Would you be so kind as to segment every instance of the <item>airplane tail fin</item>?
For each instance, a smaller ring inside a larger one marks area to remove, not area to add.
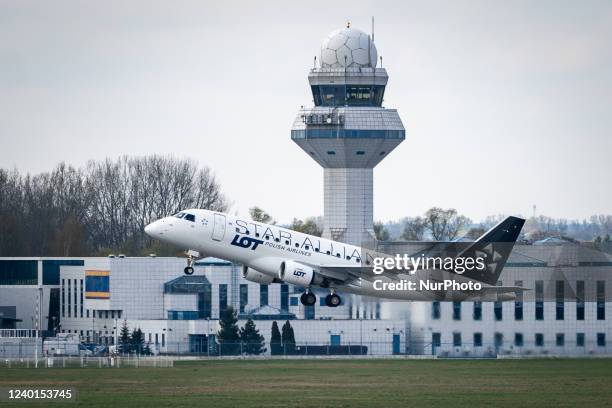
[[[475,269],[465,272],[463,276],[491,285],[495,285],[502,271],[525,222],[525,220],[517,217],[509,216],[485,233],[462,252],[459,256],[476,258],[483,257],[486,268],[481,270]]]

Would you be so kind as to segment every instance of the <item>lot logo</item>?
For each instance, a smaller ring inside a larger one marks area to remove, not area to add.
[[[300,277],[300,278],[305,276],[307,274],[303,271],[297,270],[296,269],[293,273],[294,276],[299,277]]]
[[[232,241],[231,244],[232,245],[244,248],[250,248],[253,250],[255,250],[259,244],[263,244],[263,241],[246,236],[240,237],[240,235],[235,235],[235,236]]]

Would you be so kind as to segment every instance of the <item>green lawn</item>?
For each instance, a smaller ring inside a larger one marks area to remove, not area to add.
[[[514,408],[535,407],[579,407],[612,406],[612,359],[547,359],[542,360],[321,360],[194,361],[176,363],[174,368],[90,368],[40,369],[0,368],[0,388],[15,386],[74,386],[78,393],[78,403],[69,406],[190,407],[259,407],[264,406],[287,407],[413,407],[418,406],[443,407],[505,406]],[[0,407],[9,404],[0,402]],[[30,404],[18,403],[22,407]]]

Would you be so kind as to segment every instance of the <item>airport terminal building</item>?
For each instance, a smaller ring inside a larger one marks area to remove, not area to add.
[[[516,245],[500,279],[502,285],[530,288],[513,302],[385,302],[381,311],[373,301],[345,295],[346,303],[336,308],[326,307],[323,301],[313,306],[304,306],[298,301],[303,289],[287,284],[260,284],[243,279],[240,266],[219,259],[207,258],[196,263],[194,276],[183,275],[184,259],[155,257],[43,258],[0,258],[0,317],[3,329],[41,329],[46,336],[53,336],[55,332],[78,334],[82,342],[109,345],[116,343],[124,320],[130,329],[139,328],[143,331],[146,343],[160,353],[203,353],[202,340],[209,337],[213,345],[219,328],[219,313],[231,305],[238,313],[240,326],[251,317],[269,345],[273,320],[281,326],[287,320],[291,321],[297,345],[325,346],[332,345],[363,346],[367,353],[375,355],[410,354],[446,357],[478,357],[548,355],[580,356],[612,354],[612,303],[610,299],[612,256],[585,245],[564,242],[553,242],[542,245]]]

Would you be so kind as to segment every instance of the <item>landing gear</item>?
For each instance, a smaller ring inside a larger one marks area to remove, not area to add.
[[[340,305],[341,304],[341,300],[340,296],[336,294],[335,289],[334,290],[333,288],[331,293],[325,297],[325,302],[326,306],[331,307],[336,307]]]
[[[341,303],[341,297],[336,294],[331,294],[326,296],[325,301],[326,306],[331,307],[336,307],[340,305]]]
[[[185,252],[187,253],[187,267],[184,268],[184,273],[187,275],[191,275],[195,272],[193,267],[195,260],[199,255],[199,253],[198,252],[189,250],[189,251]]]
[[[300,300],[303,305],[307,306],[311,306],[315,304],[316,302],[316,296],[309,290],[306,291],[306,292],[301,295]]]

